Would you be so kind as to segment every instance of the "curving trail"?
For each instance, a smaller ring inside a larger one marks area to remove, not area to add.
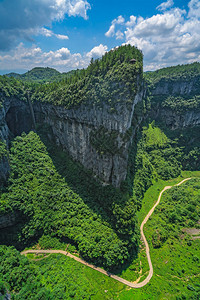
[[[47,253],[51,254],[54,253],[58,253],[63,254],[95,270],[120,282],[130,287],[135,288],[140,288],[146,285],[150,280],[153,275],[153,268],[150,256],[150,252],[148,243],[144,234],[143,229],[144,226],[154,211],[157,205],[160,203],[161,197],[164,191],[171,188],[172,186],[165,186],[163,190],[160,193],[157,201],[146,216],[142,223],[140,227],[141,236],[145,246],[147,258],[150,270],[148,275],[143,281],[139,283],[133,282],[128,281],[122,278],[110,273],[106,271],[101,268],[97,267],[94,265],[88,263],[82,259],[71,254],[66,251],[62,250],[26,250],[22,252],[20,253],[24,255],[25,255],[29,253]],[[178,186],[182,184],[184,182],[191,179],[192,178],[186,178],[174,186]]]

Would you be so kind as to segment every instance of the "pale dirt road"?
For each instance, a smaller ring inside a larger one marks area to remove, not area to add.
[[[142,223],[140,227],[141,237],[144,242],[145,247],[146,249],[146,253],[149,266],[149,273],[147,277],[141,282],[140,283],[132,282],[126,280],[122,278],[110,273],[106,271],[101,268],[97,267],[94,265],[88,263],[82,259],[71,254],[66,251],[62,250],[26,250],[20,253],[24,255],[25,255],[29,253],[48,253],[46,254],[59,253],[65,255],[97,271],[118,281],[132,288],[140,288],[144,286],[149,282],[153,275],[153,268],[150,256],[150,253],[149,246],[143,231],[144,226],[154,211],[156,207],[160,202],[163,192],[172,187],[172,186],[166,186],[160,193],[157,201],[146,216]],[[186,178],[174,186],[178,186],[182,184],[184,182],[191,179],[192,178]]]

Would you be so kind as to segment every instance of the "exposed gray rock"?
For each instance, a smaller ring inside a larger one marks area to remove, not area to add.
[[[10,168],[8,160],[5,156],[0,162],[0,185],[5,182],[9,174]]]
[[[175,81],[173,81],[169,79],[161,79],[155,86],[151,91],[152,95],[185,95],[194,94],[197,92],[200,80],[200,78],[197,77],[192,80],[186,80],[182,79]]]
[[[168,109],[164,109],[164,108],[160,110],[160,118],[162,118],[162,120],[165,120],[166,125],[172,129],[174,130],[174,129],[190,127],[200,126],[200,112],[192,110],[191,111],[187,111],[181,114],[177,114],[175,111]]]
[[[47,124],[51,127],[56,143],[69,152],[73,159],[79,161],[83,166],[92,171],[94,175],[99,177],[104,183],[110,183],[117,187],[121,185],[119,184],[126,179],[128,158],[128,151],[132,138],[131,136],[125,143],[122,139],[123,136],[131,126],[132,119],[135,107],[138,102],[142,101],[143,93],[142,88],[136,95],[133,100],[132,105],[128,105],[120,103],[115,106],[115,112],[111,114],[109,106],[105,104],[101,107],[96,106],[90,107],[82,105],[75,109],[65,109],[62,107],[41,103],[36,103],[34,106],[37,121]],[[91,144],[90,138],[93,131],[98,129],[103,126],[108,132],[117,131],[118,133],[117,141],[118,147],[121,151],[115,154],[108,153],[100,154]]]
[[[158,118],[167,125],[166,126],[173,130],[175,129],[182,128],[198,126],[200,125],[200,111],[193,109],[183,110],[182,112],[178,112],[168,107],[162,107],[159,97],[168,96],[172,95],[179,96],[188,96],[192,97],[199,94],[199,86],[200,78],[197,77],[190,81],[182,79],[183,80],[173,81],[169,79],[162,79],[157,83],[155,85],[150,91],[151,95],[156,97],[154,100],[154,104],[152,107],[151,115],[152,113],[153,118],[157,119]],[[157,104],[155,100],[155,99],[157,99]]]
[[[7,228],[7,227],[15,225],[17,222],[17,217],[18,217],[16,213],[10,213],[0,216],[0,229]]]

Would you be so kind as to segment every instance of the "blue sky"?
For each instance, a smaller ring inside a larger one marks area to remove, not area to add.
[[[144,70],[154,70],[162,67],[200,61],[200,0],[169,0],[165,1],[129,0],[111,0],[107,1],[103,0],[0,0],[0,74],[16,71],[21,73],[37,66],[52,67],[62,72],[73,69],[86,67],[92,58],[99,58],[107,51],[122,44],[129,43],[136,46],[144,52]]]

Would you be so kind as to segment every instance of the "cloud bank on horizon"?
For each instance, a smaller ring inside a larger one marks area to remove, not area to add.
[[[73,54],[67,47],[61,47],[55,50],[42,50],[41,43],[37,42],[37,37],[42,37],[45,39],[49,39],[53,38],[62,42],[66,41],[70,44],[70,34],[55,33],[52,24],[58,22],[62,23],[66,18],[81,18],[84,22],[88,23],[88,10],[91,14],[93,8],[87,0],[11,0],[0,1],[0,69],[11,71],[19,69],[27,70],[37,66],[45,66],[53,67],[61,71],[67,71],[73,69],[86,67],[89,63],[91,58],[99,58],[107,51],[113,47],[123,44],[130,44],[135,46],[142,50],[144,55],[144,64],[145,70],[152,70],[163,67],[173,65],[200,61],[200,0],[190,0],[187,5],[187,9],[183,9],[174,6],[174,0],[169,0],[159,4],[156,8],[156,13],[149,17],[136,16],[131,13],[127,19],[122,15],[117,16],[112,20],[107,32],[102,32],[102,36],[100,40],[96,39],[94,42],[94,47],[88,52],[81,51]],[[31,46],[26,45],[31,42]]]

